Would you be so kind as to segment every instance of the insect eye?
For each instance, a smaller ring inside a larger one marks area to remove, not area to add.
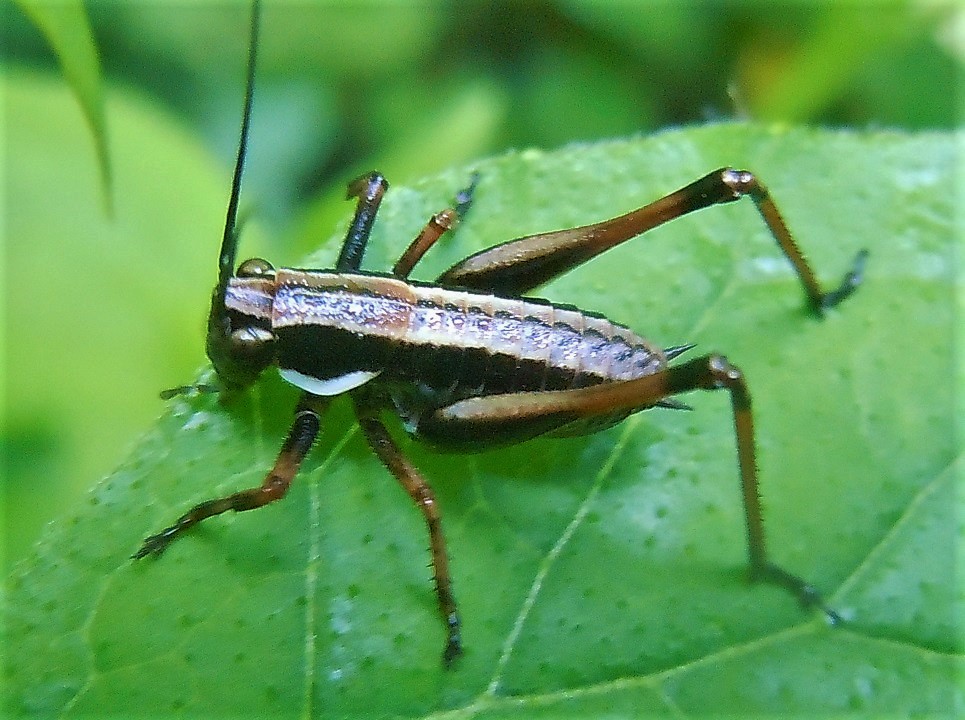
[[[260,278],[273,279],[275,275],[275,270],[271,264],[265,260],[260,258],[251,258],[242,263],[237,270],[236,276],[240,278]]]

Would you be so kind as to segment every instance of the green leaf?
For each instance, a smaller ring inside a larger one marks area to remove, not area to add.
[[[722,350],[744,370],[754,396],[763,497],[773,559],[814,582],[849,622],[835,629],[775,588],[746,584],[743,526],[728,398],[718,393],[691,393],[692,412],[653,410],[589,438],[538,441],[474,456],[437,455],[407,441],[405,450],[434,486],[442,509],[468,652],[450,672],[440,667],[443,633],[429,579],[424,524],[407,497],[366,448],[343,401],[325,418],[322,438],[286,500],[256,512],[211,519],[156,560],[128,561],[140,541],[198,501],[260,483],[285,434],[297,393],[271,375],[227,408],[210,396],[176,399],[124,464],[73,513],[55,524],[7,580],[7,708],[14,714],[365,717],[608,717],[779,714],[950,715],[962,709],[962,599],[954,564],[961,543],[956,497],[961,468],[955,441],[954,364],[954,139],[947,136],[813,131],[732,124],[672,131],[652,137],[501,156],[387,194],[367,262],[382,269],[476,169],[482,174],[474,208],[456,235],[434,249],[419,272],[426,279],[466,253],[516,235],[583,223],[624,212],[725,164],[747,166],[767,184],[823,281],[836,282],[859,247],[871,250],[866,281],[854,297],[819,321],[805,313],[799,287],[749,202],[710,209],[655,230],[549,285],[544,296],[602,312],[665,345],[696,341],[701,351]],[[340,227],[313,260],[331,266]]]
[[[112,191],[111,166],[108,147],[100,64],[96,45],[83,3],[79,0],[71,0],[54,3],[46,3],[35,0],[17,0],[18,5],[43,34],[57,57],[63,72],[80,104],[94,140],[101,176],[105,207],[110,209],[112,205]]]

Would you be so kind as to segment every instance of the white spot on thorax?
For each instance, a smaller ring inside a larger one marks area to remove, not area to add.
[[[279,369],[280,375],[287,382],[314,395],[321,396],[333,396],[346,392],[362,385],[379,375],[381,371],[354,371],[332,378],[322,379],[307,375],[292,369]]]

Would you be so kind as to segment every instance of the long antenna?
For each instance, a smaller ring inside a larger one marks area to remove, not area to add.
[[[246,154],[252,104],[260,19],[260,0],[253,0],[252,5],[245,96],[239,146],[231,187],[231,192],[227,210],[223,238],[219,258],[219,276],[213,299],[213,304],[219,304],[223,307],[227,286],[233,274],[237,248],[236,226],[242,177]]]
[[[229,314],[225,304],[228,285],[233,275],[237,246],[237,218],[241,184],[246,153],[252,103],[260,18],[260,0],[253,0],[252,6],[245,96],[238,152],[232,180],[231,189],[219,259],[219,272],[217,284],[213,290],[207,325],[206,350],[222,383],[222,387],[205,384],[176,387],[161,393],[163,400],[194,390],[202,392],[215,392],[226,387],[244,384],[238,378],[238,363],[233,360],[231,349],[231,330]],[[244,376],[244,367],[239,375]]]

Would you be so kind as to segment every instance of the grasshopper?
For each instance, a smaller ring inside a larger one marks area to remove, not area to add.
[[[544,436],[570,436],[595,432],[651,407],[686,408],[675,396],[694,390],[724,390],[731,395],[752,578],[784,587],[805,606],[821,608],[832,622],[840,620],[812,585],[771,561],[767,551],[759,493],[750,395],[741,371],[719,354],[708,354],[677,365],[669,364],[693,345],[663,348],[603,316],[528,296],[535,288],[662,223],[703,208],[749,196],[801,282],[810,311],[819,316],[851,295],[860,283],[867,252],[860,251],[838,287],[824,292],[764,185],[749,171],[721,168],[639,209],[590,225],[521,237],[483,250],[455,264],[430,284],[408,280],[415,265],[470,207],[475,181],[459,195],[454,206],[433,216],[388,274],[360,270],[366,245],[388,183],[378,171],[350,182],[347,196],[358,204],[333,270],[274,268],[265,259],[249,259],[235,269],[238,240],[236,222],[252,102],[259,19],[257,1],[253,8],[241,135],[207,327],[206,350],[224,390],[237,390],[251,385],[271,366],[302,391],[289,434],[263,484],[195,505],[168,527],[145,539],[133,558],[161,554],[171,542],[201,521],[224,512],[253,510],[283,498],[320,431],[322,416],[334,396],[349,395],[367,443],[414,501],[427,523],[436,596],[447,634],[442,659],[447,667],[462,653],[461,622],[452,586],[439,506],[427,481],[405,456],[381,419],[384,412],[395,413],[412,436],[446,450],[475,451]]]

